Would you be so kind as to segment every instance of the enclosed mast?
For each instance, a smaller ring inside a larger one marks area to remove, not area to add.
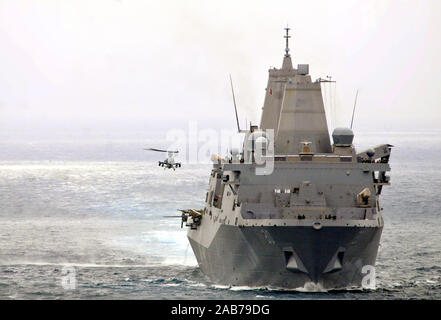
[[[289,53],[288,41],[289,37],[289,28],[286,28],[286,44],[285,53],[281,69],[274,68],[269,70],[269,76],[262,116],[261,121],[260,128],[265,130],[270,129],[274,129],[275,143],[275,154],[296,154],[300,152],[301,147],[301,143],[306,141],[311,142],[311,151],[315,153],[332,153],[322,96],[320,82],[312,82],[309,73],[309,65],[298,65],[297,69],[293,68],[291,57]]]

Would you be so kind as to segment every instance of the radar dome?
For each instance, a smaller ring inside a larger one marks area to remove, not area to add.
[[[236,156],[240,153],[239,149],[237,148],[232,148],[230,152],[231,152],[231,155]]]
[[[257,139],[255,141],[255,148],[258,149],[267,149],[268,145],[268,140],[263,136],[259,136],[261,137],[257,137]]]
[[[352,145],[353,140],[354,136],[353,131],[349,128],[340,127],[335,129],[334,130],[332,134],[333,141],[336,146],[348,146]]]

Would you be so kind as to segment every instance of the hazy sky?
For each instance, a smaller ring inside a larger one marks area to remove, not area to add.
[[[197,120],[200,127],[230,128],[235,125],[228,74],[232,74],[242,122],[246,119],[259,123],[269,67],[281,67],[284,50],[283,28],[288,24],[292,28],[291,49],[294,64],[309,63],[313,79],[330,75],[337,81],[332,93],[335,98],[334,124],[349,125],[355,92],[360,89],[354,130],[417,130],[440,129],[441,115],[441,1],[404,0],[390,1],[238,1],[54,0],[29,1],[21,0],[0,0],[0,138],[12,139],[25,133],[32,138],[41,134],[52,137],[79,132],[94,134],[99,133],[113,137],[153,131],[162,132],[169,128],[186,127],[189,120]],[[332,94],[328,86],[326,98]]]

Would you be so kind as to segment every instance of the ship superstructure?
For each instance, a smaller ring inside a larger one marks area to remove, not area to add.
[[[286,47],[282,67],[270,69],[260,126],[250,126],[246,133],[242,151],[234,151],[225,158],[214,156],[204,210],[183,210],[183,220],[189,228],[188,237],[200,268],[212,281],[221,284],[258,287],[262,286],[293,289],[304,288],[309,282],[325,289],[360,287],[369,267],[374,267],[383,226],[382,210],[379,203],[382,187],[389,184],[389,178],[385,173],[390,170],[388,162],[392,145],[385,144],[357,153],[353,144],[353,131],[348,128],[336,128],[332,135],[332,144],[329,136],[321,88],[321,79],[312,82],[308,65],[293,66],[288,45],[288,27],[286,33]]]

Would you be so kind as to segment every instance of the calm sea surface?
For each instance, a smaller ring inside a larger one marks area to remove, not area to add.
[[[359,134],[355,137],[358,150],[381,143],[394,144],[391,160],[391,186],[385,187],[381,198],[385,223],[376,268],[377,289],[370,291],[345,291],[316,293],[272,290],[265,288],[224,287],[210,283],[199,270],[186,237],[186,229],[180,229],[180,219],[163,217],[178,214],[177,208],[202,208],[210,171],[210,165],[186,165],[174,172],[158,168],[156,155],[148,155],[141,150],[146,145],[141,141],[96,141],[32,142],[0,142],[0,299],[233,299],[441,299],[441,132]]]

